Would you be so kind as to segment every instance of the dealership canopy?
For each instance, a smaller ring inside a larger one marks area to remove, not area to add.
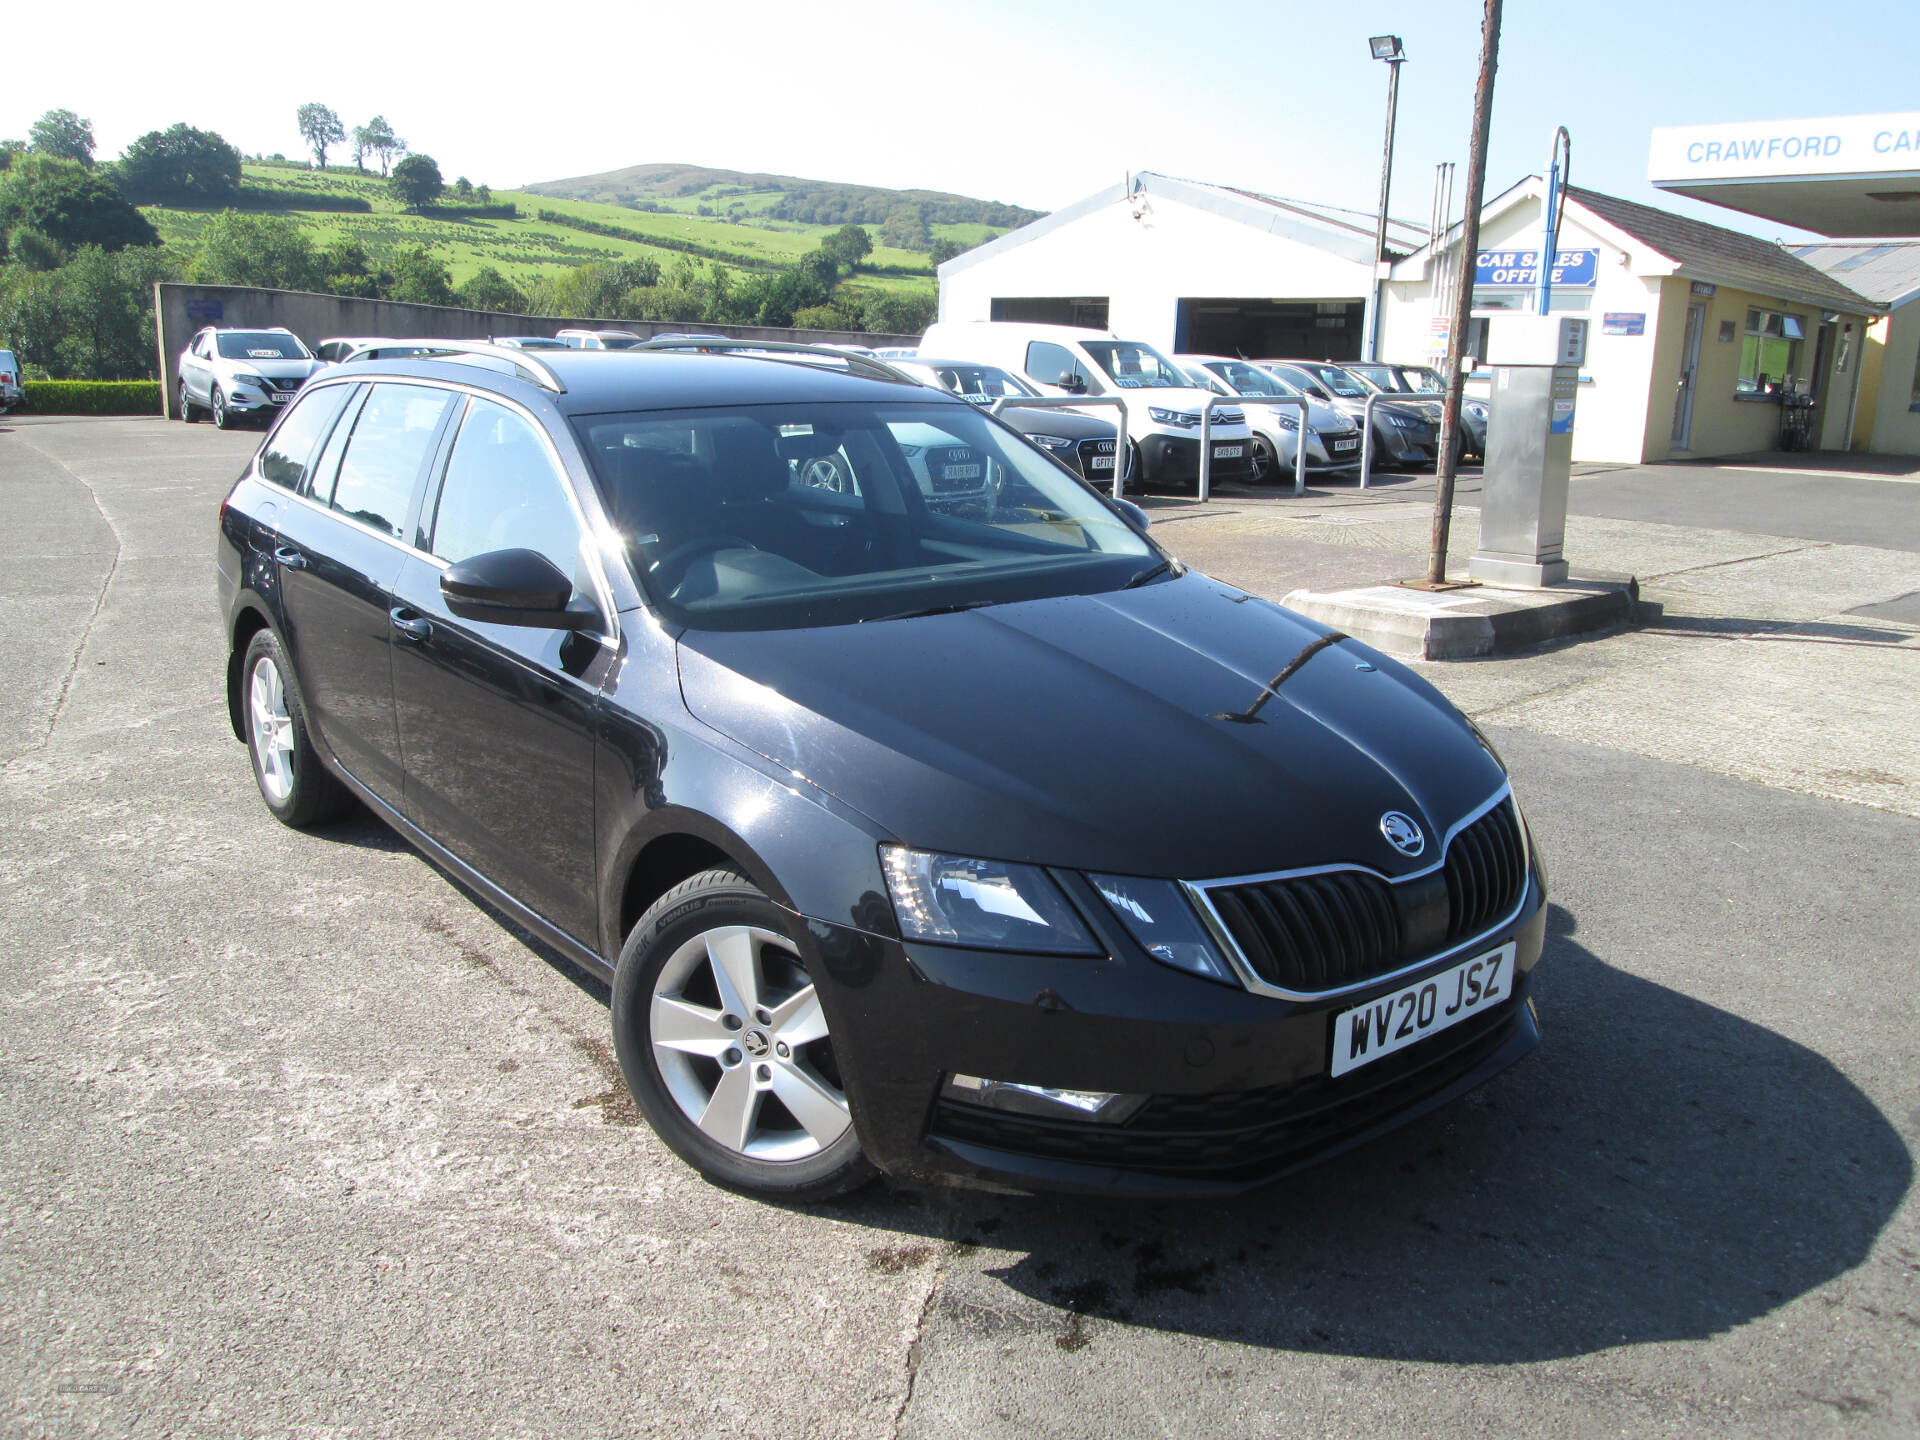
[[[1856,236],[1904,236],[1920,232],[1920,112],[1661,128],[1652,132],[1648,178],[1656,187],[1822,234]]]

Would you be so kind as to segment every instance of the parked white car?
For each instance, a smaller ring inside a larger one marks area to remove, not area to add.
[[[20,405],[24,399],[22,369],[12,350],[0,349],[0,415]]]
[[[255,329],[209,327],[198,331],[179,359],[178,412],[182,421],[193,422],[201,412],[210,413],[217,428],[225,429],[246,418],[270,416],[293,397],[309,377],[326,366],[293,333],[282,327]]]
[[[1137,447],[1142,478],[1148,484],[1191,486],[1197,485],[1201,408],[1211,406],[1212,479],[1246,479],[1252,475],[1251,433],[1243,410],[1198,387],[1175,363],[1144,342],[1125,340],[1107,331],[1020,322],[937,323],[926,332],[919,348],[923,354],[992,363],[1026,380],[1046,396],[1117,396],[1126,404],[1129,435]],[[1096,406],[1085,413],[1103,418],[1112,411]]]
[[[1299,449],[1300,408],[1292,404],[1276,406],[1258,403],[1258,397],[1301,398],[1301,391],[1268,372],[1244,360],[1221,356],[1182,354],[1175,357],[1198,382],[1221,394],[1241,399],[1253,437],[1253,479],[1259,483],[1286,479],[1295,472]],[[1350,421],[1332,408],[1307,398],[1308,436],[1305,467],[1308,473],[1323,475],[1357,471],[1360,461],[1360,432]]]

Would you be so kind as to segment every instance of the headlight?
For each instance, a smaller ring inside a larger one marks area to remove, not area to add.
[[[1489,413],[1488,408],[1485,404],[1478,402],[1468,402],[1464,407],[1467,413],[1477,419],[1487,419]]]
[[[1088,877],[1136,941],[1159,962],[1231,985],[1239,983],[1211,940],[1180,887],[1172,881],[1095,874]]]
[[[1037,444],[1054,451],[1063,451],[1071,449],[1075,442],[1067,437],[1041,434],[1032,434],[1027,437]]]
[[[1389,413],[1385,417],[1390,424],[1396,427],[1406,429],[1416,428],[1422,423],[1412,417],[1395,413]]]
[[[1157,423],[1184,428],[1191,428],[1198,425],[1199,417],[1197,413],[1176,411],[1157,407],[1149,407],[1149,418]]]
[[[890,845],[881,847],[882,865],[903,938],[947,944],[1032,952],[1098,954],[1102,952],[1055,883],[1038,867],[921,851]]]
[[[1280,429],[1291,432],[1297,431],[1299,427],[1298,417],[1294,414],[1289,412],[1279,412],[1274,416]]]
[[[233,377],[234,383],[252,386],[263,390],[267,388],[267,383],[264,378],[250,373],[236,372]]]

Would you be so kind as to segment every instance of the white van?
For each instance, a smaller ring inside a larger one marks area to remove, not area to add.
[[[1241,481],[1251,476],[1251,434],[1242,408],[1220,403],[1150,345],[1122,339],[1102,330],[1017,322],[935,323],[919,344],[923,354],[990,363],[1016,373],[1048,396],[1118,396],[1127,406],[1129,436],[1136,446],[1145,483],[1190,487],[1198,484],[1200,407],[1211,403],[1212,479]],[[1096,407],[1085,413],[1104,419],[1112,411]]]

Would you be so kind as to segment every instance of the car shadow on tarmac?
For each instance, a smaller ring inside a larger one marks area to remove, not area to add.
[[[980,1244],[1019,1258],[981,1271],[951,1266],[943,1302],[951,1315],[978,1329],[1058,1324],[1061,1348],[1077,1349],[1092,1318],[1260,1346],[1329,1354],[1457,1363],[1516,1363],[1583,1354],[1625,1344],[1707,1337],[1754,1320],[1861,1264],[1908,1189],[1913,1167],[1905,1143],[1876,1106],[1822,1056],[1768,1029],[1607,964],[1576,941],[1573,917],[1555,906],[1536,987],[1546,1040],[1535,1056],[1475,1094],[1361,1150],[1234,1203],[1129,1205],[932,1190],[920,1197],[879,1189],[829,1208],[849,1221],[946,1239],[953,1254]]]

